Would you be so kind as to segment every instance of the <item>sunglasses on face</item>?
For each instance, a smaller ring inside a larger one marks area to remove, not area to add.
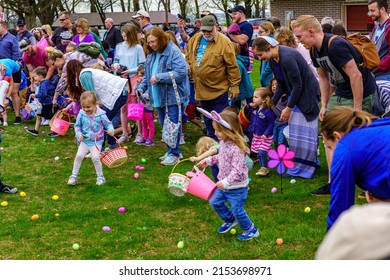
[[[60,22],[62,22],[68,19],[69,18],[65,18],[63,19],[59,19]]]

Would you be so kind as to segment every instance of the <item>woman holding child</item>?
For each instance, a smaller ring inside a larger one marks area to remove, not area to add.
[[[169,119],[175,123],[179,123],[179,108],[183,113],[184,105],[188,102],[190,89],[189,91],[188,69],[184,58],[179,48],[171,41],[166,33],[161,28],[151,28],[147,35],[147,43],[151,53],[147,58],[145,65],[145,76],[137,90],[142,93],[148,91],[149,95],[150,101],[157,110],[160,124],[163,128],[165,115],[168,114]],[[160,158],[162,165],[173,165],[179,161],[180,153],[180,147],[179,145],[181,132],[181,128],[179,128],[177,137],[176,146],[173,148],[167,145],[168,149],[167,153]],[[172,83],[175,82],[176,86]]]
[[[287,176],[297,176],[310,179],[313,178],[315,169],[317,165],[318,116],[319,112],[318,103],[319,84],[302,55],[294,49],[284,46],[279,46],[278,42],[272,38],[265,36],[260,36],[253,41],[253,52],[263,61],[269,61],[273,73],[277,81],[277,88],[272,102],[276,104],[284,93],[287,93],[288,97],[287,107],[281,112],[280,121],[289,121],[289,148],[297,154],[294,159],[295,168],[287,170]]]

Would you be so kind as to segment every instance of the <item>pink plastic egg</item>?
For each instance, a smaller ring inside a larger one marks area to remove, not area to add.
[[[124,207],[120,207],[119,209],[118,207],[118,212],[121,213],[125,213],[126,212],[126,208]]]
[[[275,188],[272,188],[271,192],[274,193],[278,192],[277,191],[277,188],[273,187]]]
[[[102,230],[105,232],[110,232],[111,228],[110,230],[110,227],[107,226],[103,226]]]
[[[134,176],[135,179],[138,179],[139,178],[139,174],[137,173],[135,173]]]

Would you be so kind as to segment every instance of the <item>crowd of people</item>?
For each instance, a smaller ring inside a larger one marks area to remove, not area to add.
[[[218,230],[222,234],[239,224],[244,232],[238,239],[247,240],[259,236],[259,231],[244,210],[248,187],[248,160],[258,166],[257,177],[269,174],[268,151],[283,144],[295,153],[294,166],[282,176],[312,179],[320,163],[318,158],[319,126],[322,132],[329,172],[329,180],[324,186],[311,192],[317,195],[331,195],[328,230],[340,214],[354,204],[355,184],[371,194],[385,200],[390,198],[388,159],[382,156],[388,148],[385,144],[390,128],[389,119],[375,120],[390,111],[390,54],[390,29],[387,0],[368,0],[369,15],[377,23],[369,37],[376,44],[381,63],[373,70],[363,66],[363,57],[345,37],[347,33],[342,24],[326,16],[320,21],[312,15],[301,15],[282,28],[278,19],[273,17],[260,24],[258,37],[252,40],[253,27],[246,19],[246,9],[239,4],[228,10],[234,23],[227,27],[219,26],[217,16],[205,10],[192,26],[180,18],[177,23],[177,33],[153,26],[148,12],[140,10],[119,30],[110,17],[105,20],[106,32],[102,38],[91,30],[87,19],[79,18],[73,24],[70,12],[63,12],[58,16],[61,26],[53,31],[47,25],[27,31],[25,19],[20,19],[16,36],[12,35],[6,22],[0,22],[0,76],[10,78],[10,87],[0,98],[2,107],[7,108],[7,101],[11,102],[15,115],[14,125],[22,123],[20,111],[29,99],[36,98],[42,105],[34,128],[25,131],[38,137],[40,125],[44,125],[60,110],[76,118],[75,129],[79,147],[68,183],[74,186],[78,181],[78,172],[83,158],[90,154],[97,173],[97,186],[106,183],[98,156],[100,150],[111,149],[133,137],[136,145],[154,146],[155,142],[154,117],[159,121],[167,150],[160,158],[162,165],[175,165],[182,157],[180,147],[185,141],[186,122],[191,121],[205,133],[210,140],[221,145],[208,157],[192,157],[202,165],[211,165],[218,190],[209,201],[224,223]],[[130,126],[128,118],[128,104],[142,103],[145,109],[143,117]],[[261,87],[254,90],[250,75],[250,71],[259,71]],[[202,109],[204,124],[197,118],[196,106]],[[9,125],[5,109],[0,120],[4,126]],[[260,69],[252,69],[253,58],[261,61]],[[16,193],[15,189],[3,188],[4,192]],[[120,135],[118,140],[112,137],[115,133]],[[94,147],[97,138],[99,148]]]

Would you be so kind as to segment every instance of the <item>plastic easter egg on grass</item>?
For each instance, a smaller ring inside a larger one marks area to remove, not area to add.
[[[277,188],[273,187],[271,190],[272,193],[276,193],[277,192]]]
[[[73,244],[72,248],[75,250],[79,250],[80,247],[79,244],[75,243],[76,244]]]
[[[138,165],[134,168],[137,170],[139,170],[140,166],[141,165]]]
[[[230,232],[232,235],[236,234],[236,228],[235,230],[234,228],[230,230]]]
[[[296,182],[296,180],[295,179],[291,179],[290,182],[291,184],[295,184]]]
[[[60,159],[57,155],[54,159],[56,161],[58,161]]]
[[[0,205],[3,207],[4,207],[8,206],[8,202],[7,201],[3,201],[3,203],[2,201]]]
[[[103,226],[102,230],[105,232],[110,232],[110,230],[111,230],[109,226]]]
[[[309,213],[311,210],[311,208],[310,207],[306,207],[304,210],[305,213]]]
[[[27,130],[28,128],[28,126],[24,126],[24,129]]]
[[[39,219],[39,215],[37,214],[33,214],[35,215],[32,215],[31,219],[34,220],[35,220]]]
[[[43,139],[43,142],[46,142],[46,139]]]
[[[55,138],[52,138],[50,139],[52,143],[53,142],[55,141]]]
[[[6,149],[4,147],[0,147],[0,151],[4,151]]]
[[[120,207],[119,209],[118,207],[118,212],[121,213],[125,213],[126,212],[126,208],[124,207]]]
[[[142,163],[146,163],[148,161],[144,158],[142,158],[141,161]]]
[[[139,174],[137,173],[134,174],[134,179],[138,179],[139,178]]]
[[[137,170],[144,170],[146,168],[143,166],[139,166],[139,169]]]
[[[40,132],[43,134],[46,134],[46,132],[44,131]]]
[[[281,238],[277,238],[276,240],[276,244],[280,246],[283,244],[283,239]]]
[[[58,217],[61,215],[59,213],[55,213],[55,217],[59,218]]]
[[[52,197],[52,201],[53,200],[55,201],[59,199],[59,196],[57,195],[53,195]]]
[[[26,193],[22,191],[23,192],[21,192],[18,194],[22,197],[25,197],[26,195]]]
[[[177,245],[177,248],[182,249],[184,246],[184,242],[183,241],[179,241]]]

